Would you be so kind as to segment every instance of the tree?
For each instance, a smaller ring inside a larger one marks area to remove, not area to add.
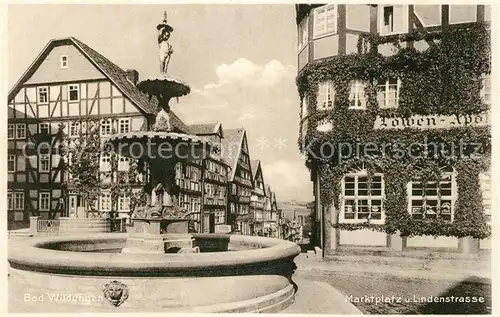
[[[65,132],[63,140],[64,148],[63,152],[66,158],[64,168],[71,176],[71,180],[77,192],[81,195],[84,205],[86,216],[91,210],[95,212],[95,203],[99,197],[100,187],[100,177],[99,173],[100,167],[101,142],[98,118],[85,117],[73,123],[70,127],[69,135]]]

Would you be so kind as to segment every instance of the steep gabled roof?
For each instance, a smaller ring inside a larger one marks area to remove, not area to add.
[[[230,129],[225,131],[225,135],[222,141],[222,145],[221,154],[223,159],[231,168],[231,173],[229,181],[233,181],[235,174],[238,161],[242,148],[243,139],[246,133],[245,129]]]
[[[269,185],[266,185],[265,188],[265,193],[266,197],[272,198],[271,197],[272,194],[271,189]]]
[[[156,98],[149,100],[148,96],[140,91],[133,83],[128,80],[125,71],[93,49],[79,40],[73,37],[59,39],[54,39],[49,42],[12,89],[9,93],[8,97],[9,101],[12,100],[21,88],[23,83],[29,79],[45,59],[53,47],[59,45],[72,44],[98,69],[137,107],[146,115],[155,115],[158,111],[158,104]],[[174,128],[183,132],[188,132],[188,127],[171,110],[171,123]]]
[[[252,173],[252,178],[254,182],[256,180],[257,172],[258,169],[261,163],[260,160],[252,160],[250,161],[251,165]]]
[[[206,123],[204,124],[193,124],[189,125],[189,128],[191,132],[197,135],[208,135],[217,134],[219,130],[221,127],[221,123]],[[220,136],[224,137],[224,134]]]

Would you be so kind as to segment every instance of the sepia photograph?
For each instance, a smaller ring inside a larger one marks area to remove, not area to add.
[[[7,154],[5,219],[7,230],[6,302],[8,313],[241,313],[371,315],[492,314],[493,244],[492,138],[494,90],[492,4],[440,4],[436,2],[378,4],[346,3],[287,3],[105,3],[95,4],[13,3],[6,6],[6,56],[7,130],[2,143]]]

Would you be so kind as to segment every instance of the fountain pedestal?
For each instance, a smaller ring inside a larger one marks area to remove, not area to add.
[[[194,246],[194,239],[193,235],[189,233],[188,229],[189,222],[185,219],[134,219],[134,224],[129,236],[126,241],[125,247],[122,249],[122,253],[196,253],[200,250]]]

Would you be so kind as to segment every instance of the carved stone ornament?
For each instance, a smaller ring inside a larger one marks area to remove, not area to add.
[[[128,287],[124,284],[120,282],[116,281],[111,281],[113,282],[108,283],[103,286],[103,292],[104,296],[110,303],[116,307],[120,306],[128,297],[129,296],[129,292]]]

